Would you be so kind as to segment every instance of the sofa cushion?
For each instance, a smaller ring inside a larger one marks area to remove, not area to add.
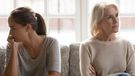
[[[69,52],[70,50],[68,46],[63,46],[65,45],[61,46],[61,76],[69,76]]]
[[[5,62],[5,52],[6,52],[4,48],[0,48],[0,76],[2,76],[4,68]]]
[[[82,76],[80,74],[79,61],[79,51],[80,43],[74,43],[69,46],[70,48],[70,53],[69,62],[70,68],[69,66],[70,70],[69,69],[70,73],[69,71],[70,75],[68,76]]]

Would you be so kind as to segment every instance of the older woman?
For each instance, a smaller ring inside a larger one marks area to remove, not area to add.
[[[82,43],[80,49],[80,64],[81,76],[115,76],[120,74],[123,73],[122,76],[124,75],[128,75],[135,76],[135,58],[134,51],[133,47],[130,42],[119,37],[115,34],[119,31],[119,19],[118,14],[119,14],[117,5],[114,3],[107,3],[103,2],[95,5],[92,12],[91,25],[91,30],[92,38],[89,39],[83,42]]]

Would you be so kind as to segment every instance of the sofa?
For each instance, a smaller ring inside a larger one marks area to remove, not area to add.
[[[61,61],[61,68],[62,66],[61,71],[61,76],[82,76],[80,75],[79,64],[79,49],[80,43],[73,43],[69,45],[62,45],[60,46],[61,52],[61,59],[62,63]],[[6,58],[6,52],[5,48],[1,48],[0,46],[0,76],[4,76],[2,75],[4,70],[4,65],[7,63],[5,63],[7,59]]]
[[[61,59],[62,63],[61,61],[61,68],[62,66],[61,71],[61,76],[82,76],[80,75],[79,62],[79,49],[80,43],[73,43],[69,45],[61,45]],[[2,76],[3,70],[4,70],[4,66],[6,58],[6,52],[5,48],[0,48],[0,76]]]
[[[61,54],[62,60],[61,58],[62,64],[62,65],[61,68],[62,66],[61,72],[62,70],[61,76],[82,76],[80,75],[79,62],[79,49],[80,43],[74,43],[72,44],[68,45],[70,46],[62,46],[61,49]]]
[[[1,48],[0,49],[0,76],[2,76],[2,75],[4,69],[5,59],[6,55],[5,57],[6,53],[5,55],[6,51],[3,47]]]

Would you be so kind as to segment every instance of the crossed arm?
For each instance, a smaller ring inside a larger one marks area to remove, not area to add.
[[[48,71],[48,76],[60,76],[60,73],[59,72],[51,71],[49,73]]]

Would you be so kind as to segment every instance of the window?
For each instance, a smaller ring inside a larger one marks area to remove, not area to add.
[[[0,17],[0,46],[6,46],[7,42],[8,30],[7,18],[4,17]]]
[[[127,0],[129,1],[125,0],[127,1],[119,0],[118,0],[120,7],[120,13],[123,15],[131,15],[129,16],[134,15],[135,15],[135,11],[133,7],[135,7],[134,3],[135,5],[135,0]],[[125,4],[126,4],[126,5],[125,6]]]
[[[1,9],[0,14],[0,46],[6,46],[7,42],[8,30],[9,30],[7,22],[7,18],[13,8],[13,0],[0,0],[0,8],[1,6],[0,11]]]
[[[0,8],[1,6],[0,11],[1,9],[0,13],[0,16],[4,16],[9,14],[13,9],[13,0],[0,0]]]
[[[39,13],[43,15],[45,11],[44,8],[44,2],[45,4],[44,0],[15,0],[15,7],[18,8],[16,7],[26,6],[32,8],[34,11]]]
[[[48,10],[47,10],[49,15],[75,15],[76,11],[75,8],[76,4],[75,6],[76,2],[75,4],[76,0],[48,0],[47,4],[48,4],[47,8],[48,6]]]
[[[135,6],[134,3],[135,5],[135,1],[133,0],[124,1],[122,0],[118,0],[120,8],[120,23],[121,27],[120,32],[120,36],[130,41],[134,44],[135,44],[135,36],[133,36],[135,33],[135,11],[133,7]]]
[[[75,10],[76,6],[76,0],[47,0],[47,19],[49,30],[49,35],[54,37],[58,39],[61,45],[62,44],[68,44],[72,42],[73,42],[77,41],[75,39],[75,35],[76,19],[76,8]]]

